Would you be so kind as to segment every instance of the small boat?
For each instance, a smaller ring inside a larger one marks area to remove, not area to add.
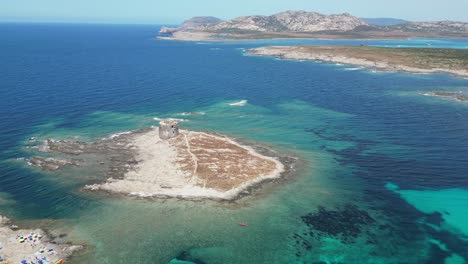
[[[65,261],[63,259],[59,259],[59,260],[54,263],[56,264],[61,264]]]
[[[244,223],[239,223],[239,226],[244,227],[248,225]]]

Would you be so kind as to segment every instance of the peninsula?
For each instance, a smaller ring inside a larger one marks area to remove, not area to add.
[[[243,16],[224,21],[215,17],[194,17],[184,22],[178,27],[174,28],[162,27],[158,38],[168,40],[201,41],[217,41],[249,39],[296,38],[348,39],[403,39],[412,37],[429,38],[468,38],[468,22],[448,21],[416,22],[401,21],[390,23],[373,23],[372,20],[359,18],[347,13],[330,15],[326,15],[315,12],[297,11],[286,11],[268,16]]]
[[[192,199],[206,198],[210,199],[231,200],[244,193],[248,193],[247,189],[263,181],[278,178],[283,173],[291,169],[280,161],[281,157],[273,151],[265,148],[256,148],[239,143],[230,138],[221,135],[205,132],[199,132],[179,129],[177,120],[161,120],[159,126],[120,134],[92,142],[66,141],[47,140],[39,147],[39,151],[59,154],[62,158],[43,158],[33,157],[27,160],[29,164],[45,170],[56,170],[66,166],[76,167],[89,165],[106,167],[106,179],[83,187],[89,191],[98,191],[142,197],[172,197]],[[94,155],[92,161],[87,161],[86,154]]]
[[[4,264],[23,263],[61,263],[75,252],[83,249],[83,247],[74,245],[66,244],[57,241],[43,230],[39,229],[21,229],[17,226],[12,224],[8,218],[0,216],[0,263]]]
[[[415,48],[395,48],[379,47],[357,46],[270,46],[251,49],[247,51],[250,55],[265,56],[271,56],[284,59],[320,61],[358,66],[380,71],[392,71],[418,73],[433,73],[442,72],[464,77],[468,77],[468,50],[464,49]]]
[[[432,96],[450,99],[455,101],[457,102],[461,102],[463,103],[468,102],[468,95],[463,93],[462,91],[455,92],[441,91],[435,91],[433,92],[428,92],[422,93],[422,95],[427,96]]]

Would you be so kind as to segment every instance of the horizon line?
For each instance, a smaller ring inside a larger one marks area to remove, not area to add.
[[[4,20],[0,19],[0,24],[70,24],[93,25],[144,25],[167,26],[177,26],[181,23],[176,23],[146,22],[120,22],[114,21],[116,22],[108,21],[53,21],[30,20]]]
[[[185,21],[194,17],[205,17],[202,15],[179,20],[175,19],[169,22],[157,21],[130,21],[132,20],[122,21],[117,20],[102,18],[77,18],[68,20],[65,18],[26,18],[0,17],[0,23],[23,23],[36,24],[34,23],[43,24],[105,24],[128,25],[170,25],[172,26],[181,24]],[[431,22],[448,21],[457,22],[468,23],[468,20],[442,19],[413,20],[402,18],[393,17],[387,16],[374,17],[364,16],[366,17],[354,16],[360,19],[390,19],[403,20],[409,22]],[[235,18],[231,18],[229,19],[221,19],[225,21],[228,21]],[[180,22],[174,22],[174,20],[178,21]]]

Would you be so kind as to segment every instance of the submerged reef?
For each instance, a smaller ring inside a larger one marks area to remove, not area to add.
[[[28,160],[28,165],[29,165],[42,168],[43,170],[50,171],[55,171],[60,169],[66,166],[79,166],[79,160],[73,159],[67,160],[49,157],[50,158],[46,158],[37,156],[34,156],[29,159]]]
[[[343,243],[347,244],[353,242],[360,234],[362,232],[363,226],[374,223],[376,221],[365,211],[360,209],[354,205],[349,204],[341,209],[331,209],[329,210],[323,207],[319,207],[317,212],[307,214],[301,217],[302,221],[310,228],[309,235],[313,237],[318,236],[319,237],[324,234],[335,237],[339,237]]]
[[[295,249],[296,258],[298,263],[390,263],[442,263],[450,258],[467,258],[466,247],[467,243],[449,232],[439,228],[440,220],[438,214],[428,215],[418,214],[420,223],[414,223],[395,214],[383,211],[377,208],[362,208],[358,205],[346,204],[340,207],[332,208],[319,207],[314,211],[300,217],[301,224],[290,237],[292,245]],[[412,252],[419,252],[413,255]]]

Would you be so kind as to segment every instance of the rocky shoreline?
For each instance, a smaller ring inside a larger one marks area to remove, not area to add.
[[[368,68],[377,71],[404,72],[424,74],[437,73],[446,73],[462,77],[468,77],[468,69],[455,69],[438,65],[433,67],[429,64],[424,68],[413,65],[409,62],[402,60],[390,54],[383,52],[379,54],[374,54],[366,53],[369,47],[362,47],[362,52],[360,52],[359,47],[347,47],[346,52],[342,52],[345,47],[329,47],[285,46],[271,46],[267,47],[254,48],[247,50],[248,54],[256,56],[269,56],[291,60],[308,60],[350,65]],[[392,49],[390,48],[375,48],[378,49]]]
[[[283,155],[264,147],[241,143],[230,138],[215,133],[177,130],[177,136],[159,132],[161,128],[153,127],[145,129],[121,133],[92,142],[69,141],[59,140],[45,140],[37,150],[44,153],[61,155],[61,158],[43,158],[36,156],[28,160],[29,164],[47,171],[59,170],[64,166],[82,167],[89,166],[104,166],[105,174],[101,179],[82,188],[87,191],[100,191],[114,194],[141,197],[228,200],[233,200],[248,194],[250,190],[257,187],[262,183],[280,178],[291,173],[295,170],[294,165],[297,159]],[[92,155],[96,158],[91,161],[81,156]],[[167,123],[172,126],[177,124]]]
[[[26,160],[28,164],[28,165],[41,168],[42,169],[48,171],[54,171],[59,170],[66,166],[79,166],[80,162],[79,160],[73,159],[66,159],[68,160],[49,157],[45,158],[45,157],[34,156]]]
[[[427,96],[433,96],[437,97],[446,98],[454,100],[458,102],[467,102],[468,100],[468,95],[466,95],[460,92],[455,92],[437,91],[433,91],[435,92],[430,92],[422,93],[422,95]]]
[[[23,263],[27,264],[56,263],[60,263],[69,258],[74,254],[85,249],[83,246],[66,243],[56,238],[46,231],[41,229],[23,229],[11,223],[10,219],[7,218],[0,215],[0,263],[4,264]]]

